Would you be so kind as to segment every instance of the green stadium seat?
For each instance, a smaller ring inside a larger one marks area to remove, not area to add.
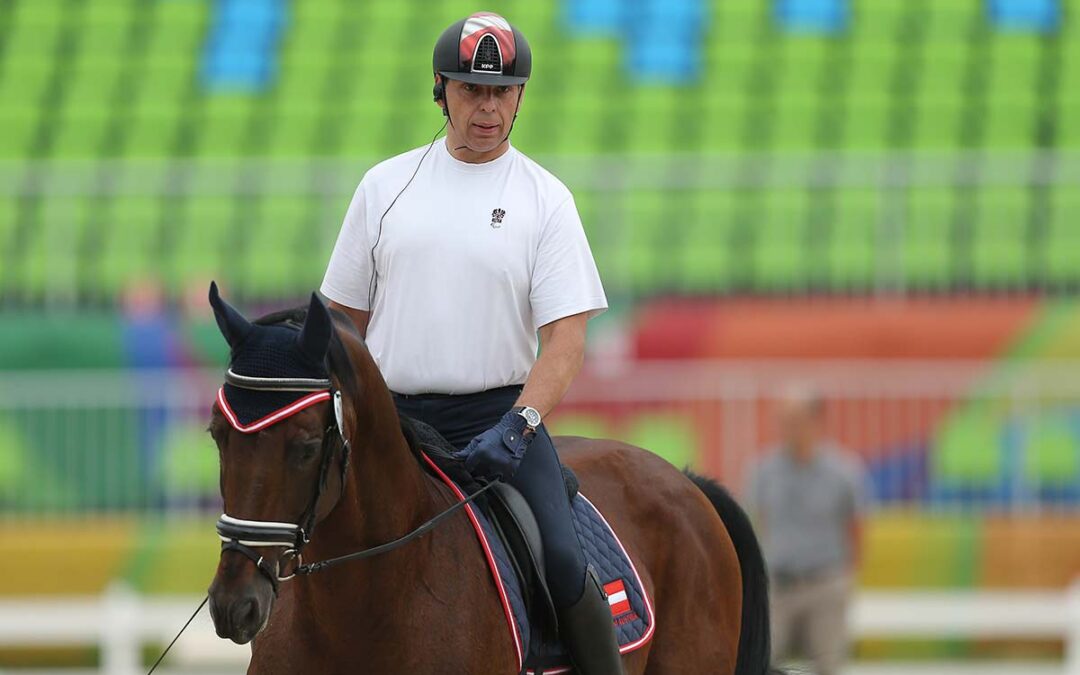
[[[1058,105],[1055,118],[1056,119],[1057,141],[1062,148],[1073,149],[1080,148],[1080,94],[1076,99],[1063,98]]]
[[[638,85],[630,88],[627,93],[628,107],[625,112],[627,118],[628,132],[625,139],[625,152],[647,154],[662,153],[670,147],[671,127],[676,124],[685,124],[684,118],[685,112],[680,100],[681,90],[673,86],[649,85]]]
[[[1000,477],[1004,467],[1003,450],[999,438],[999,426],[985,402],[972,403],[969,409],[956,412],[941,424],[936,431],[931,458],[931,466],[936,479],[952,487],[975,488],[992,486]]]
[[[177,135],[180,129],[182,112],[179,108],[163,108],[156,111],[133,113],[124,133],[125,155],[130,158],[165,158],[174,152]]]
[[[671,247],[667,245],[669,237],[666,226],[673,208],[677,208],[669,194],[661,191],[648,191],[640,190],[625,196],[612,195],[612,201],[625,210],[624,232],[617,245],[619,249],[616,257],[619,267],[615,274],[624,275],[623,283],[639,292],[646,293],[655,289],[671,277]]]
[[[255,99],[247,96],[226,94],[218,95],[203,95],[202,101],[201,122],[196,153],[208,157],[229,157],[242,154],[246,148],[248,134],[255,116],[259,114]]]
[[[32,22],[19,18],[18,8],[4,39],[3,61],[6,69],[15,64],[42,63],[51,64],[54,57],[61,34],[61,20]],[[33,2],[20,2],[19,7],[32,6]]]
[[[31,215],[33,225],[28,229],[30,240],[27,245],[28,254],[16,263],[18,283],[25,297],[39,302],[47,298],[53,301],[75,301],[78,291],[78,266],[83,260],[79,255],[79,247],[86,222],[88,202],[81,198],[53,197],[39,203],[38,207]]]
[[[0,158],[23,158],[28,156],[32,147],[40,118],[37,109],[32,106],[14,104],[10,105],[6,104],[0,108],[0,126],[4,131],[0,136]]]
[[[802,290],[806,281],[805,271],[806,259],[804,253],[807,243],[806,227],[807,223],[807,196],[805,192],[777,191],[767,195],[765,203],[756,224],[754,257],[755,271],[755,288],[760,291],[770,292]]]
[[[1036,35],[996,32],[992,40],[986,95],[993,100],[1028,102],[1034,100],[1038,94],[1040,60],[1044,43],[1042,38]]]
[[[66,79],[66,83],[63,93],[65,107],[76,107],[83,106],[102,107],[107,105],[115,99],[122,74],[122,65],[116,62],[83,62],[76,65]]]
[[[271,135],[261,152],[271,156],[300,157],[309,156],[313,150],[315,140],[319,133],[323,118],[322,109],[311,105],[306,109],[294,108],[276,115]],[[353,122],[350,114],[345,124]]]
[[[134,108],[141,111],[153,110],[157,112],[180,112],[176,110],[185,105],[185,100],[193,90],[195,74],[195,62],[191,59],[157,59],[144,63],[140,71],[141,76],[133,86],[131,103]]]
[[[209,24],[209,13],[212,7],[212,3],[170,0],[159,0],[152,3],[154,11],[147,27],[151,36],[147,41],[144,59],[149,62],[166,60],[192,62],[199,58],[201,44],[206,37]]]
[[[1080,283],[1080,226],[1080,196],[1074,186],[1062,186],[1052,194],[1052,216],[1047,238],[1045,279],[1052,285],[1075,290]]]
[[[838,190],[834,197],[834,217],[829,225],[828,267],[830,276],[829,285],[835,290],[852,290],[873,288],[877,280],[875,276],[878,262],[875,258],[876,244],[881,215],[880,207],[881,196],[874,191]]]
[[[900,225],[903,231],[903,273],[906,287],[913,290],[942,289],[948,287],[953,269],[951,241],[954,195],[949,190],[922,189],[911,192],[906,211],[906,218]],[[895,195],[893,199],[902,199],[903,195]]]
[[[742,143],[741,132],[747,120],[748,108],[745,98],[737,96],[726,97],[716,96],[705,99],[702,105],[702,114],[709,122],[703,125],[700,131],[700,142],[703,151],[728,154],[741,148]]]
[[[1034,101],[1013,103],[994,101],[987,109],[985,115],[986,120],[985,135],[986,143],[992,147],[1003,149],[1022,149],[1034,147],[1037,136],[1037,108]]]
[[[229,246],[234,239],[238,244],[242,238],[233,236],[233,229],[236,225],[236,200],[226,197],[193,197],[189,201],[184,212],[170,226],[176,229],[172,259],[168,269],[167,283],[174,292],[182,291],[193,285],[206,284],[212,279],[232,278],[237,275],[235,253]]]
[[[718,45],[729,44],[733,42],[752,42],[772,27],[772,13],[767,3],[751,2],[744,0],[726,0],[722,2],[711,2],[710,38],[708,42],[711,49],[721,50]]]
[[[731,285],[734,263],[738,255],[734,248],[734,232],[736,225],[734,211],[736,198],[731,192],[699,191],[687,199],[693,209],[693,217],[679,227],[684,230],[683,245],[679,247],[681,255],[675,266],[679,269],[682,283],[681,290],[692,293],[706,293],[726,290]]]
[[[1014,288],[1031,280],[1033,270],[1029,270],[1027,238],[1027,228],[1030,217],[1030,199],[1027,189],[994,188],[981,190],[979,194],[977,218],[974,222],[973,270],[974,280],[979,287],[989,289]]]
[[[54,155],[70,158],[92,158],[99,155],[104,145],[105,139],[111,123],[114,119],[114,110],[109,107],[94,107],[90,105],[80,105],[72,103],[65,107],[53,137],[52,150]]]
[[[158,278],[162,273],[157,258],[157,247],[162,227],[162,201],[156,197],[128,197],[114,200],[101,216],[102,242],[94,273],[98,279],[97,284],[105,296],[111,298],[119,297],[122,291],[133,284],[149,278]]]
[[[849,96],[845,110],[844,144],[850,150],[860,150],[883,149],[887,147],[888,117],[891,107],[887,100]]]
[[[805,151],[815,148],[818,144],[817,136],[821,119],[818,109],[820,100],[816,97],[799,98],[784,96],[772,111],[773,123],[771,141],[774,147],[781,147],[791,151]]]
[[[1028,482],[1037,487],[1065,487],[1074,485],[1080,477],[1080,439],[1073,431],[1069,414],[1056,414],[1051,411],[1029,422],[1024,455],[1024,472]]]
[[[986,15],[986,0],[951,0],[947,2],[930,3],[925,8],[926,20],[922,27],[926,41],[936,43],[947,43],[964,46],[963,42],[957,37],[970,35],[973,26],[984,23]]]
[[[0,114],[12,107],[21,106],[29,108],[36,106],[44,94],[52,73],[49,64],[41,61],[35,62],[19,62],[5,63],[0,72]]]
[[[963,99],[957,96],[938,95],[933,97],[925,96],[917,101],[914,112],[916,117],[913,143],[917,148],[931,150],[948,150],[959,149],[961,138],[960,131],[965,119],[965,107]]]
[[[296,264],[296,249],[308,238],[304,229],[309,222],[312,205],[306,198],[264,198],[254,211],[255,218],[245,223],[244,248],[239,260],[233,260],[239,267],[232,275],[248,293],[252,293],[259,297],[278,297],[289,294],[291,289],[303,288],[304,281],[311,276],[303,273],[307,270]],[[310,265],[316,266],[325,261],[310,260]]]

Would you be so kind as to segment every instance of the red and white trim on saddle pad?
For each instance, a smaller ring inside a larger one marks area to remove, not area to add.
[[[514,618],[512,610],[487,538],[474,512],[472,504],[466,504],[465,509],[469,519],[478,537],[499,595],[510,632],[518,664],[517,668],[519,673],[524,663],[524,656],[518,627]],[[426,463],[455,494],[459,500],[464,500],[465,496],[454,482],[424,453],[419,453]]]
[[[232,427],[243,433],[253,433],[259,431],[300,411],[317,403],[331,399],[331,394],[329,390],[315,392],[295,401],[287,406],[277,410],[247,425],[240,424],[238,417],[228,404],[222,386],[217,393],[216,403]]]

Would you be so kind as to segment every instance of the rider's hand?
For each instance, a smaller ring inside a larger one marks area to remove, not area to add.
[[[465,462],[466,468],[473,477],[486,480],[509,480],[515,473],[535,433],[527,427],[525,419],[516,412],[510,411],[505,414],[495,426],[475,437],[457,456]]]

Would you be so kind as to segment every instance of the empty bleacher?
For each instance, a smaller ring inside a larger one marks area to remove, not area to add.
[[[570,26],[586,2],[511,0],[499,8],[529,36],[537,59],[513,142],[551,167],[585,166],[568,173],[606,282],[614,295],[637,296],[659,293],[1071,290],[1080,280],[1080,22],[1080,0],[1062,0],[1062,23],[1052,31],[997,24],[988,0],[855,0],[842,31],[788,30],[771,3],[758,0],[679,2],[687,17],[704,7],[703,38],[668,61],[634,43],[636,32]],[[374,161],[425,143],[443,120],[429,97],[430,45],[443,26],[476,8],[463,0],[433,2],[306,0],[286,3],[270,76],[263,86],[229,86],[229,79],[208,80],[206,58],[222,15],[210,0],[15,0],[0,7],[0,164],[13,179],[0,190],[0,288],[9,305],[112,303],[122,288],[154,275],[175,295],[218,275],[246,298],[298,297],[318,283],[350,192],[326,190],[316,169],[331,159],[337,185],[354,184]],[[116,189],[115,175],[125,167],[216,163],[239,166],[218,191],[193,188],[182,174],[160,169],[161,181],[139,190]],[[84,165],[100,167],[97,182],[60,193],[37,189],[40,177]],[[289,162],[316,167],[285,190],[265,177]],[[822,166],[790,181],[782,177],[790,163],[817,156]],[[607,169],[624,165],[662,176],[655,186]],[[936,158],[934,178],[906,164],[912,156]],[[732,176],[718,180],[713,167],[730,159]],[[649,58],[688,72],[668,76]],[[859,157],[876,167],[857,181]]]

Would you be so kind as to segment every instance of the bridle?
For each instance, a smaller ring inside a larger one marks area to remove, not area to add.
[[[494,486],[495,482],[488,483],[400,538],[365,550],[309,564],[303,564],[302,550],[312,537],[317,518],[318,503],[325,490],[333,453],[329,447],[333,439],[341,439],[341,493],[344,494],[350,455],[350,443],[345,434],[341,391],[334,389],[329,379],[248,377],[235,374],[231,369],[226,372],[226,384],[258,391],[327,392],[327,400],[333,400],[334,422],[325,429],[321,448],[322,456],[318,479],[309,506],[297,523],[241,519],[222,513],[216,524],[217,533],[222,542],[221,551],[237,551],[250,559],[269,581],[276,596],[281,582],[287,581],[298,575],[308,575],[343,562],[373,557],[388,552],[424,535],[456,511],[470,503]],[[257,549],[285,548],[273,567]],[[295,566],[288,575],[281,575],[282,560],[295,560]]]
[[[334,454],[330,446],[334,439],[340,440],[341,493],[344,494],[350,455],[350,444],[345,435],[341,391],[334,389],[329,379],[298,378],[272,378],[241,376],[229,369],[226,373],[226,383],[239,388],[268,392],[326,392],[328,400],[333,400],[334,422],[325,429],[322,442],[320,470],[310,503],[297,523],[241,519],[223,513],[217,521],[216,530],[222,542],[222,551],[231,550],[239,552],[249,558],[269,581],[277,595],[279,582],[293,578],[303,566],[302,549],[310,540],[317,520],[318,504],[326,488],[329,471]],[[285,549],[275,566],[271,566],[257,549],[280,548]],[[281,576],[281,560],[296,560],[296,566],[291,574]]]

